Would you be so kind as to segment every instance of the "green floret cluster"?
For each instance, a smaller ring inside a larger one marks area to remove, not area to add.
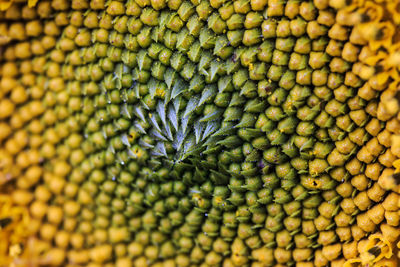
[[[347,14],[355,22],[366,23],[375,19],[372,11],[347,10],[345,1],[251,0],[131,0],[125,1],[109,0],[40,1],[34,8],[17,2],[1,14],[0,31],[2,70],[0,86],[0,147],[0,174],[10,180],[0,192],[11,192],[12,203],[28,208],[32,223],[28,227],[36,247],[12,253],[27,256],[30,249],[40,265],[71,266],[225,266],[342,266],[348,260],[360,259],[361,264],[376,263],[388,244],[381,240],[365,253],[363,245],[369,236],[381,231],[386,239],[393,232],[392,245],[399,234],[395,227],[399,227],[397,193],[387,191],[376,182],[385,168],[391,168],[396,156],[390,150],[391,138],[400,128],[396,114],[379,101],[388,79],[374,77],[380,70],[364,63],[373,53],[353,23],[336,20]],[[372,36],[376,42],[386,34],[383,30]],[[3,226],[11,225],[12,219],[6,218]]]

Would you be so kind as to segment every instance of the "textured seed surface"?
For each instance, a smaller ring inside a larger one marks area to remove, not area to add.
[[[206,266],[397,266],[396,244],[400,235],[399,225],[400,117],[397,91],[400,85],[399,4],[394,1],[372,1],[352,3],[339,0],[289,1],[273,0],[130,0],[36,1],[0,2],[0,206],[0,265],[11,266]]]

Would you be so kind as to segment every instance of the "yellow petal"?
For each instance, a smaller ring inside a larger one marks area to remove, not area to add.
[[[399,89],[400,89],[400,80],[395,80],[393,81],[389,84],[388,89],[391,90],[395,91]]]
[[[392,250],[391,244],[383,235],[379,234],[373,234],[368,237],[368,243],[366,247],[365,248],[365,253],[371,254],[367,252],[371,249],[371,248],[376,247],[380,249],[380,254],[373,259],[372,262],[374,263],[380,260],[384,257],[388,259],[393,255]]]
[[[13,1],[0,1],[0,11],[4,11],[6,10],[11,6],[12,2]]]
[[[347,11],[349,11],[349,12],[354,10],[358,8],[363,6],[365,1],[366,0],[355,0],[351,2],[351,4],[343,8]]]
[[[377,65],[377,61],[378,62],[382,59],[386,58],[387,56],[387,54],[385,52],[381,51],[379,51],[378,54],[367,58],[364,62],[369,65],[372,66],[373,66]]]
[[[362,25],[361,29],[364,30],[363,35],[365,39],[369,40],[369,46],[372,50],[376,51],[377,50],[382,46],[388,49],[389,50],[392,44],[392,36],[394,35],[395,31],[394,25],[389,21],[384,21],[386,22],[376,23],[372,22],[368,23]]]
[[[28,7],[32,8],[33,7],[37,4],[38,0],[28,0]]]
[[[391,68],[388,72],[390,77],[395,81],[399,81],[400,79],[400,75],[399,71],[395,68]]]
[[[396,67],[400,66],[400,50],[397,46],[397,50],[391,50],[388,56],[382,63],[383,63],[385,68],[388,67],[388,68],[392,67]],[[392,47],[395,46],[394,44]]]
[[[395,167],[395,173],[399,173],[400,171],[400,159],[398,159],[393,162],[393,167]]]
[[[361,263],[361,259],[357,258],[355,259],[353,259],[347,260],[343,266],[344,267],[350,267],[354,266],[353,263]]]
[[[387,9],[391,14],[392,15],[391,17],[394,21],[396,24],[400,24],[400,9],[399,10],[398,6],[400,7],[400,2],[398,1],[387,1],[390,3],[387,3]]]
[[[371,21],[380,21],[383,15],[383,9],[381,6],[374,3],[370,1],[369,1],[365,3],[365,5],[357,12],[361,12],[360,13],[368,16]]]

